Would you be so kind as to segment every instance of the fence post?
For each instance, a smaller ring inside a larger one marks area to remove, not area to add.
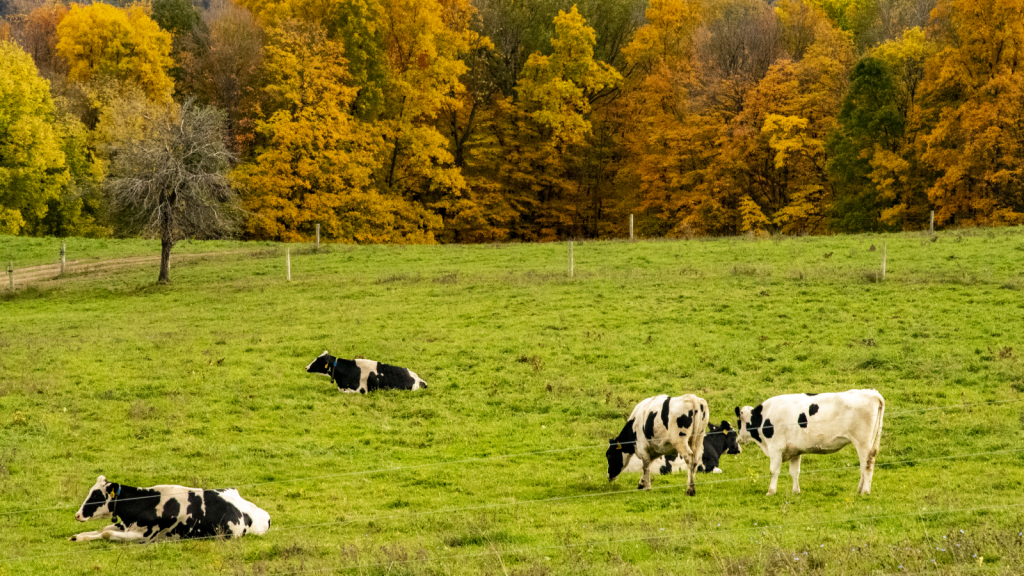
[[[886,245],[887,244],[883,243],[882,257],[881,266],[881,280],[885,280],[886,268]]]
[[[574,276],[574,266],[573,243],[571,239],[568,244],[568,276],[572,279]]]
[[[290,248],[286,248],[286,277],[287,281],[291,281],[290,262]]]
[[[930,234],[934,234],[934,211],[933,209],[930,213],[930,223],[929,230]]]
[[[13,262],[11,261],[8,266],[7,272],[9,277],[9,286],[10,290],[14,291],[14,285],[13,272],[14,274],[13,266]]]
[[[62,243],[60,251],[60,275],[63,276],[65,272],[66,254],[66,243]]]
[[[320,225],[318,222],[316,225],[316,246],[315,248],[317,252],[319,251],[320,243]]]
[[[634,241],[634,215],[630,213],[629,224],[629,238],[631,242]]]

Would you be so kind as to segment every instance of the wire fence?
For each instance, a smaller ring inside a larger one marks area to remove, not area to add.
[[[386,520],[404,520],[442,514],[453,514],[518,506],[524,506],[611,496],[638,495],[644,493],[638,490],[627,489],[595,493],[527,500],[518,500],[455,508],[444,508],[404,514],[390,514],[328,522],[288,525],[273,528],[268,532],[285,533],[313,528],[337,527],[344,525],[368,523]],[[1024,453],[1024,448],[1017,448],[957,455],[905,460],[876,462],[876,466],[880,469],[891,466],[931,461],[963,459],[998,454]],[[0,564],[115,550],[120,548],[91,548],[48,554],[0,559]],[[771,474],[758,475],[698,482],[698,486],[703,486],[736,482],[752,482],[760,479],[771,478]],[[224,535],[219,535],[160,542],[160,546],[207,540],[224,540]],[[843,466],[816,470],[802,470],[801,476],[831,472],[857,470],[854,465]],[[661,492],[685,488],[685,484],[651,487],[645,492],[656,491]],[[130,550],[141,550],[145,547],[137,547]]]
[[[371,469],[324,475],[302,477],[243,484],[231,484],[232,488],[244,488],[276,484],[323,480],[354,476],[382,474],[444,466],[450,466],[516,458],[521,457],[608,448],[606,443],[527,452],[509,453],[456,460],[448,460],[414,465]],[[931,411],[1024,402],[1024,398],[969,403],[945,406],[903,410],[886,414],[885,417],[895,417],[907,414]],[[35,512],[72,509],[79,506],[71,504],[59,506],[0,512],[0,516],[8,516]],[[847,421],[853,420],[853,418],[835,418],[826,420],[817,419],[816,423]],[[796,428],[799,424],[772,424],[774,429]],[[706,432],[707,437],[717,434],[729,434],[728,430],[718,432]],[[618,444],[636,444],[638,440],[621,442]],[[118,502],[127,502],[135,499],[125,498]],[[150,497],[136,499],[150,499]],[[883,425],[883,436],[885,430]]]

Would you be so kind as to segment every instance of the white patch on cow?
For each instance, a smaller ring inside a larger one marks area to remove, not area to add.
[[[427,388],[427,383],[422,379],[415,373],[410,370],[409,374],[414,380],[411,390],[415,391],[416,390],[423,389]]]
[[[356,359],[355,361],[357,366],[360,370],[360,376],[359,385],[355,391],[358,392],[364,393],[368,392],[368,378],[371,373],[378,373],[378,362],[376,361],[365,359]]]
[[[716,467],[712,470],[712,473],[723,473],[723,472],[720,468]]]
[[[240,536],[246,533],[250,533],[258,535],[264,534],[269,530],[270,524],[270,514],[261,509],[254,504],[242,498],[236,489],[228,489],[219,492],[220,496],[226,501],[234,506],[244,514],[248,514],[252,522],[251,526],[245,526],[244,517],[237,525],[230,523],[229,524],[233,536]]]
[[[854,445],[860,461],[861,478],[857,490],[860,494],[870,494],[875,458],[879,450],[885,403],[883,397],[875,390],[852,390],[845,392],[812,395],[801,394],[782,395],[768,399],[761,404],[761,425],[747,430],[753,418],[753,408],[748,406],[739,410],[740,423],[739,442],[755,441],[770,460],[771,481],[767,495],[776,494],[778,477],[784,462],[789,462],[794,494],[800,492],[799,481],[800,465],[803,454],[826,454],[835,452],[850,444]],[[771,421],[773,433],[769,439],[764,433],[764,421]],[[806,427],[799,426],[801,413],[806,419]],[[809,414],[811,404],[818,406],[814,415]],[[760,437],[759,442],[753,438],[751,431],[756,431]]]
[[[314,359],[311,363],[307,365],[305,369],[308,371],[315,362],[326,355],[328,355],[328,351],[324,349],[324,351],[321,355]],[[328,374],[321,374],[325,376],[331,376]]]

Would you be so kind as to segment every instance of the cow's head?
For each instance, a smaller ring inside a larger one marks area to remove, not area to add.
[[[749,429],[755,429],[760,425],[759,421],[756,426],[751,424],[753,416],[752,415],[754,408],[750,406],[746,406],[742,408],[736,407],[734,412],[736,413],[739,431],[737,440],[739,445],[754,441]]]
[[[609,447],[606,452],[606,456],[608,463],[608,480],[613,482],[626,466],[633,454],[632,446],[627,447],[622,445],[619,439],[614,438],[609,440]]]
[[[718,430],[725,436],[725,445],[726,453],[731,454],[740,454],[742,449],[738,442],[738,433],[733,429],[728,421],[723,420]]]
[[[328,376],[332,375],[331,366],[335,359],[333,356],[330,355],[326,349],[322,354],[312,361],[306,368],[307,373],[311,373],[322,374]]]
[[[119,484],[107,482],[105,476],[99,475],[95,484],[91,489],[86,499],[74,517],[77,521],[84,522],[90,520],[111,517],[113,512],[113,502],[115,497],[121,489]]]

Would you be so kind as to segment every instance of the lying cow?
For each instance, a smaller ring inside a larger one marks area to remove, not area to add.
[[[695,477],[697,465],[701,462],[709,413],[706,401],[694,395],[688,394],[680,397],[658,396],[643,400],[634,409],[618,437],[611,439],[606,453],[609,481],[614,481],[634,456],[640,460],[643,474],[639,483],[638,489],[651,489],[650,466],[659,456],[676,455],[681,457],[687,471],[687,495],[695,495]]]
[[[723,421],[719,427],[713,424],[708,424],[708,433],[704,436],[702,462],[697,466],[697,471],[708,473],[720,473],[724,472],[719,468],[720,459],[723,454],[738,454],[743,452],[737,442],[738,436],[728,421]],[[679,455],[673,456],[662,456],[652,462],[652,467],[664,475],[677,472],[685,468],[685,464]],[[622,472],[642,472],[642,462],[637,458],[632,458]]]
[[[410,370],[365,359],[346,360],[330,356],[326,350],[305,368],[307,372],[328,375],[341,391],[348,393],[364,393],[379,389],[392,389],[415,390],[428,388],[426,382]]]
[[[270,526],[270,514],[240,497],[235,489],[207,490],[170,485],[160,485],[147,488],[139,488],[108,482],[101,474],[75,517],[79,522],[110,517],[116,522],[98,531],[86,532],[70,537],[71,541],[87,541],[101,539],[149,543],[159,538],[185,539],[221,536],[238,537],[249,533],[260,535],[266,533]]]
[[[799,473],[802,454],[824,454],[836,452],[848,444],[853,444],[860,459],[860,481],[857,493],[870,494],[874,463],[879,449],[885,403],[883,397],[875,390],[851,390],[846,392],[817,394],[793,394],[774,397],[755,407],[735,408],[740,430],[739,439],[740,443],[755,442],[770,459],[771,482],[767,495],[774,495],[783,462],[790,462],[790,473],[793,479],[793,493],[799,493]]]

